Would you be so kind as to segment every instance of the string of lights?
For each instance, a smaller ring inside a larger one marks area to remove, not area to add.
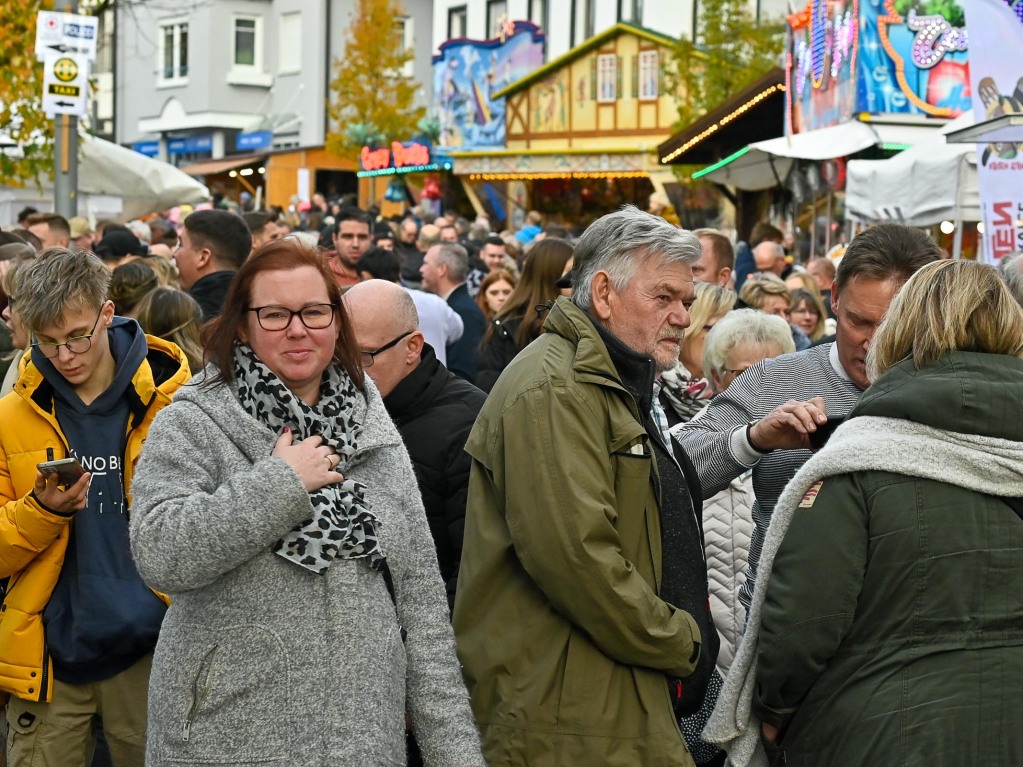
[[[786,92],[786,85],[776,84],[762,91],[742,105],[678,147],[659,161],[663,164],[669,163],[681,154],[687,151],[735,119],[739,117],[776,92]]]

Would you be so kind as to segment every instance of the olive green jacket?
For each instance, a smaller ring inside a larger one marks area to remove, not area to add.
[[[896,418],[966,436],[942,449],[908,437],[902,451],[922,450],[944,468],[944,481],[901,473],[897,456],[888,470],[860,471],[829,477],[813,487],[796,510],[773,564],[761,621],[756,711],[761,718],[781,726],[788,767],[1023,765],[1023,521],[1010,507],[1023,492],[1023,361],[1005,356],[956,351],[918,371],[909,360],[888,371],[864,396],[851,415]],[[978,456],[967,473],[940,451]],[[990,492],[967,489],[977,475],[989,478]]]
[[[623,388],[607,350],[588,316],[565,299],[558,299],[546,322],[544,335],[524,350],[501,376],[481,412],[466,447],[473,460],[461,567],[454,614],[454,628],[475,715],[483,733],[485,756],[490,767],[589,765],[692,765],[671,709],[665,676],[687,677],[698,659],[699,631],[691,616],[657,597],[661,574],[661,529],[651,476],[653,457],[635,401]]]

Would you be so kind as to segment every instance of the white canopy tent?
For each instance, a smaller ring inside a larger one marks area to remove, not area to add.
[[[155,160],[102,139],[86,135],[80,138],[78,214],[95,219],[106,218],[126,220],[186,203],[194,204],[206,201],[211,197],[207,187],[168,163]],[[19,208],[30,205],[43,210],[53,209],[53,183],[45,178],[42,182],[42,192],[31,180],[25,188],[0,188],[0,222],[12,223]]]
[[[981,221],[981,211],[976,162],[976,147],[971,144],[947,144],[944,133],[962,130],[973,123],[972,114],[965,113],[928,140],[910,148],[889,159],[876,161],[856,160],[848,162],[845,205],[847,219],[860,224],[893,221],[913,226],[931,226],[947,220],[956,224],[954,247],[958,258],[963,221]]]
[[[751,191],[761,190],[783,185],[796,160],[823,161],[851,155],[872,146],[897,145],[914,145],[934,134],[938,125],[916,124],[891,124],[851,120],[840,124],[820,129],[753,143],[731,156],[693,176]]]

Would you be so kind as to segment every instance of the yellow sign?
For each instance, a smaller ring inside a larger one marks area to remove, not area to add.
[[[52,95],[69,97],[74,98],[78,98],[81,94],[81,88],[76,85],[63,85],[56,83],[48,84],[47,92]]]
[[[61,57],[54,63],[53,72],[55,77],[62,82],[73,82],[78,76],[78,66],[74,59],[67,57]]]

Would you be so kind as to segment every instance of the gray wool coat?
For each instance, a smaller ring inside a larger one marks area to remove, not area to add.
[[[347,475],[367,485],[367,502],[381,521],[380,540],[395,582],[397,612],[381,575],[362,560],[337,559],[324,576],[314,574],[272,552],[274,542],[312,514],[309,497],[296,473],[271,453],[277,437],[240,407],[230,386],[186,386],[154,421],[133,481],[131,546],[139,571],[149,585],[172,598],[155,651],[150,687],[147,766],[215,764],[248,765],[405,765],[405,711],[409,710],[427,767],[484,765],[455,651],[442,582],[416,482],[407,453],[374,385],[367,377],[362,437]],[[403,645],[399,626],[408,631]]]

